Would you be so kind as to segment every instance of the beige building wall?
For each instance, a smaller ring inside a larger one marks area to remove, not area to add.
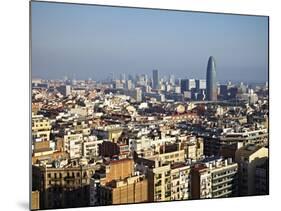
[[[130,184],[115,188],[112,191],[112,204],[120,204],[135,203],[146,202],[148,199],[148,184],[147,180],[142,180],[144,181],[133,182],[135,183]]]
[[[113,130],[109,130],[108,133],[109,133],[108,136],[109,136],[109,140],[110,140],[116,143],[119,138],[121,135],[123,131],[122,129],[111,129]]]
[[[90,184],[90,179],[93,175],[97,167],[95,166],[87,166],[83,167],[81,166],[65,168],[47,168],[43,166],[33,166],[32,171],[33,188],[34,188],[40,191],[40,200],[42,203],[40,209],[46,209],[58,207],[71,206],[86,206],[89,202],[89,193],[88,189]],[[79,197],[78,197],[76,193],[79,193]],[[58,190],[57,188],[61,188]]]
[[[240,195],[244,196],[247,195],[255,195],[255,178],[256,166],[261,165],[267,161],[268,157],[268,149],[264,147],[259,147],[251,145],[248,145],[237,150],[235,154],[235,160],[238,164],[239,168],[239,191]]]
[[[45,149],[49,149],[50,147],[50,142],[48,141],[42,141],[38,142],[34,142],[34,148],[35,152],[37,150]]]
[[[41,115],[36,115],[38,116],[33,116],[32,119],[32,131],[39,131],[50,130],[51,128],[50,121],[49,119],[44,117]]]
[[[106,166],[106,177],[104,181],[105,183],[113,180],[124,179],[130,176],[132,176],[134,170],[133,167],[133,160],[131,159],[125,159],[121,160],[111,161],[109,165]]]
[[[171,171],[171,200],[184,200],[189,199],[191,195],[190,190],[190,166],[180,166],[182,167],[173,168]]]
[[[186,143],[185,148],[186,157],[190,159],[197,160],[201,158],[204,153],[204,148],[203,139],[201,138],[195,138],[197,139],[189,143]]]
[[[163,163],[170,163],[179,162],[183,162],[185,161],[184,157],[185,159],[185,154],[184,150],[178,150],[180,151],[175,151],[173,152],[160,154],[158,155],[160,159]]]
[[[170,165],[165,165],[167,166],[162,166],[153,168],[148,170],[148,197],[149,201],[167,201],[171,200],[171,170]]]

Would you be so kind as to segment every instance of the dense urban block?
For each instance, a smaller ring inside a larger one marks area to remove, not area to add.
[[[152,70],[150,76],[142,73],[134,76],[122,74],[119,78],[111,78],[103,81],[66,79],[59,80],[32,79],[32,209],[44,209],[152,202],[245,196],[269,194],[268,151],[268,83],[219,82],[216,78],[216,66],[214,57],[210,57],[206,69],[206,79],[177,78],[172,75],[165,77],[161,75],[161,70]]]

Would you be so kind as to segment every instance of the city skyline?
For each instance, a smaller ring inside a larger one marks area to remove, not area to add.
[[[152,69],[157,69],[160,76],[173,74],[177,78],[205,78],[206,66],[206,61],[212,54],[217,60],[217,81],[233,81],[264,82],[268,80],[268,29],[267,17],[257,16],[246,16],[192,12],[186,12],[112,7],[85,5],[52,4],[36,2],[32,5],[32,78],[61,79],[65,76],[77,79],[91,79],[100,80],[108,78],[113,72],[118,78],[120,74],[134,75],[140,72],[151,76]]]

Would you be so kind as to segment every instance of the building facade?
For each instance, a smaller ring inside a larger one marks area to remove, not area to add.
[[[152,84],[154,89],[158,89],[159,87],[159,74],[157,69],[153,70],[153,75],[152,73],[153,77],[152,80],[153,78]]]
[[[90,179],[94,173],[97,167],[95,166],[81,166],[79,165],[75,167],[65,167],[63,168],[51,166],[52,167],[42,166],[33,166],[32,173],[32,180],[33,190],[37,190],[40,191],[40,209],[46,209],[59,208],[70,207],[89,206],[90,197],[89,193],[90,183]]]
[[[223,159],[214,157],[209,159],[204,160],[200,163],[195,164],[192,168],[191,172],[192,188],[191,187],[192,193],[192,199],[211,198],[218,198],[231,197],[238,196],[238,165],[230,159]]]
[[[208,61],[207,69],[206,80],[206,88],[207,100],[212,101],[216,101],[217,99],[217,87],[216,70],[216,65],[214,57],[211,56]]]
[[[257,194],[256,189],[256,179],[259,178],[265,177],[266,173],[265,172],[263,177],[263,172],[259,172],[257,167],[262,165],[267,162],[268,158],[268,148],[258,146],[254,145],[248,145],[243,147],[242,147],[236,151],[235,156],[235,161],[238,163],[239,167],[239,192],[240,196],[256,195]],[[263,188],[268,190],[268,185],[267,188]]]

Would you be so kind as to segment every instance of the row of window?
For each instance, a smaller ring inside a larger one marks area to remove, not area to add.
[[[212,177],[214,178],[222,176],[233,173],[237,172],[237,169],[231,169],[233,170],[228,170],[221,173],[216,174]]]
[[[40,124],[36,123],[37,124],[33,123],[32,122],[32,127],[50,127],[50,124],[48,123],[42,124],[44,123],[38,123]]]
[[[170,159],[179,157],[179,156],[178,152],[177,154],[173,154],[169,156],[170,155],[165,156],[165,159]]]
[[[63,174],[61,173],[48,173],[47,176],[48,178],[56,178],[54,179],[58,178],[62,178],[63,176]],[[75,172],[69,173],[71,172],[67,172],[66,178],[67,177],[75,177]],[[80,172],[77,172],[76,175],[76,177],[80,177],[81,173],[80,175]],[[83,175],[83,177],[87,177],[87,172],[84,172]],[[53,177],[52,176],[53,174]]]

